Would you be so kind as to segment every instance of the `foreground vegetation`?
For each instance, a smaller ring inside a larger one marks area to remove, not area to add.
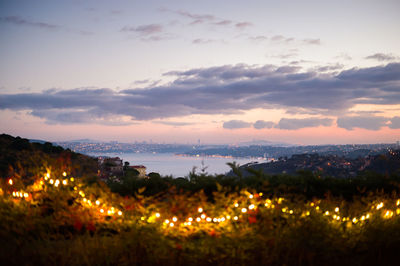
[[[399,258],[396,250],[400,247],[400,196],[396,193],[371,193],[367,196],[355,196],[351,202],[340,197],[314,198],[310,200],[302,194],[289,193],[273,196],[247,189],[233,191],[228,187],[218,186],[211,199],[203,192],[180,192],[171,186],[166,192],[150,196],[144,196],[145,189],[141,189],[134,197],[123,197],[110,191],[104,183],[90,183],[62,172],[49,169],[37,175],[34,183],[26,185],[21,178],[10,178],[2,180],[0,202],[0,223],[1,261],[9,265],[136,265],[185,265],[189,264],[202,265],[240,265],[261,263],[265,265],[330,265],[343,264],[368,265],[395,264]]]
[[[296,176],[282,175],[271,176],[255,171],[249,177],[243,178],[236,164],[231,165],[236,176],[213,176],[193,171],[185,178],[175,179],[152,174],[148,180],[127,175],[119,182],[105,183],[98,181],[91,158],[84,158],[84,166],[79,166],[79,156],[69,151],[44,152],[38,143],[39,150],[25,141],[25,148],[15,149],[13,155],[16,159],[0,180],[0,260],[3,265],[245,265],[398,265],[400,258],[398,251],[400,247],[400,179],[397,172],[384,175],[366,173],[350,179],[339,179],[324,177],[308,172],[303,172]],[[15,141],[24,142],[20,139],[9,140],[6,145],[12,146]],[[42,153],[41,161],[29,158]]]

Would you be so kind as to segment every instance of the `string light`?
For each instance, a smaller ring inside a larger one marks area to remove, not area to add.
[[[9,185],[13,185],[13,180],[11,179],[9,179],[8,182]]]

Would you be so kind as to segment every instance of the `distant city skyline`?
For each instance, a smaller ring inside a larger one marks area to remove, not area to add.
[[[256,140],[261,140],[302,145],[395,143],[400,140],[400,36],[398,28],[400,24],[400,2],[394,0],[312,1],[249,1],[163,1],[159,0],[139,1],[108,1],[98,0],[78,1],[22,0],[10,1],[0,0],[0,32],[2,41],[0,47],[0,132],[25,138],[64,141],[87,138],[104,141],[135,142],[148,141],[174,143],[231,144]]]

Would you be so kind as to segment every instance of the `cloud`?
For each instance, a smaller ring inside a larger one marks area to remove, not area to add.
[[[66,27],[59,25],[50,23],[34,21],[30,20],[17,16],[7,16],[5,17],[0,17],[0,22],[3,23],[14,24],[12,25],[23,26],[32,27],[45,30],[60,30],[64,31],[77,33],[83,35],[90,35],[94,33],[88,31],[82,30],[78,30],[70,29]]]
[[[333,119],[327,118],[308,118],[298,119],[282,118],[276,126],[276,127],[280,129],[293,130],[310,127],[327,126],[331,126],[333,122]]]
[[[191,42],[194,44],[205,44],[214,42],[216,41],[211,39],[207,39],[197,38],[199,39],[195,39]]]
[[[259,120],[257,121],[253,124],[253,126],[256,130],[257,129],[272,128],[275,125],[274,122],[268,121]]]
[[[143,36],[151,35],[152,34],[159,33],[163,31],[163,29],[162,25],[158,24],[148,24],[146,25],[142,25],[135,27],[128,26],[124,26],[121,30],[121,31],[126,32],[135,32]]]
[[[374,54],[366,57],[364,58],[367,59],[371,59],[381,61],[392,61],[397,59],[397,57],[391,54],[377,53]]]
[[[190,20],[192,21],[188,24],[190,25],[207,24],[218,26],[229,26],[233,25],[238,29],[243,29],[253,25],[251,22],[244,21],[242,22],[236,22],[229,19],[219,18],[212,14],[202,14],[194,13],[184,10],[173,10],[166,8],[160,8],[159,10],[163,12],[169,12],[180,15],[180,16]]]
[[[321,43],[320,39],[305,39],[304,38],[303,43],[307,44],[316,45],[320,45]]]
[[[379,116],[347,116],[343,117],[338,117],[337,122],[338,127],[343,128],[348,130],[352,130],[355,128],[360,128],[370,130],[378,130],[386,124],[388,120],[387,118]]]
[[[153,121],[153,123],[161,124],[166,125],[177,127],[191,125],[193,125],[193,123],[186,122],[170,121]]]
[[[0,21],[4,23],[8,23],[16,25],[25,26],[36,27],[51,30],[60,29],[64,28],[60,26],[53,24],[41,22],[36,22],[27,20],[23,18],[16,16],[9,16],[5,17],[0,17]]]
[[[223,26],[227,26],[232,24],[232,21],[230,20],[221,20],[212,24],[215,24],[213,25]]]
[[[382,66],[363,68],[356,68],[334,72],[325,71],[320,73],[317,69],[306,70],[288,65],[251,65],[241,64],[189,69],[184,71],[171,71],[164,73],[171,81],[165,85],[150,84],[143,88],[135,88],[119,91],[106,88],[79,88],[67,90],[50,90],[37,93],[28,92],[7,94],[0,92],[0,110],[31,110],[33,115],[55,122],[62,121],[80,123],[92,119],[93,121],[110,120],[121,117],[127,117],[133,120],[146,120],[163,119],[198,114],[241,114],[249,110],[258,108],[263,109],[280,108],[300,111],[304,114],[317,115],[332,115],[347,112],[357,104],[363,103],[388,105],[400,103],[400,63],[392,63]],[[302,126],[327,125],[330,120],[318,120],[316,124],[306,120],[302,121],[282,120],[279,128],[294,128]],[[354,124],[342,117],[338,122],[341,127],[350,128],[357,125],[357,119]],[[79,120],[77,111],[82,111],[86,120]],[[72,117],[66,116],[70,112]]]
[[[389,124],[389,128],[394,129],[400,129],[400,117],[398,116],[394,117],[390,120],[391,123]]]
[[[239,120],[231,120],[223,123],[223,128],[228,129],[233,129],[250,128],[252,125],[252,123],[247,122]]]
[[[235,24],[235,27],[239,29],[244,29],[253,25],[251,22],[239,22]]]

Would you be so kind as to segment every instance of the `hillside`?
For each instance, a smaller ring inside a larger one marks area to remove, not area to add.
[[[64,149],[59,146],[55,146],[48,142],[43,143],[32,142],[27,139],[12,136],[5,134],[0,134],[0,178],[6,178],[10,176],[19,176],[25,179],[33,178],[39,172],[45,168],[50,166],[57,167],[78,176],[88,176],[95,175],[97,171],[97,163],[96,159],[74,152],[68,149]]]
[[[261,171],[266,174],[288,174],[293,175],[300,171],[307,170],[319,175],[340,178],[354,177],[361,173],[368,171],[371,171],[380,174],[384,174],[388,175],[395,174],[400,172],[400,150],[391,150],[388,152],[376,155],[372,155],[364,157],[360,157],[353,159],[340,156],[330,155],[306,154],[300,154],[294,155],[289,158],[285,157],[278,160],[266,163],[244,165],[240,167],[244,176],[249,176],[252,174],[245,169],[249,168],[254,170]],[[229,175],[233,175],[232,171]]]

